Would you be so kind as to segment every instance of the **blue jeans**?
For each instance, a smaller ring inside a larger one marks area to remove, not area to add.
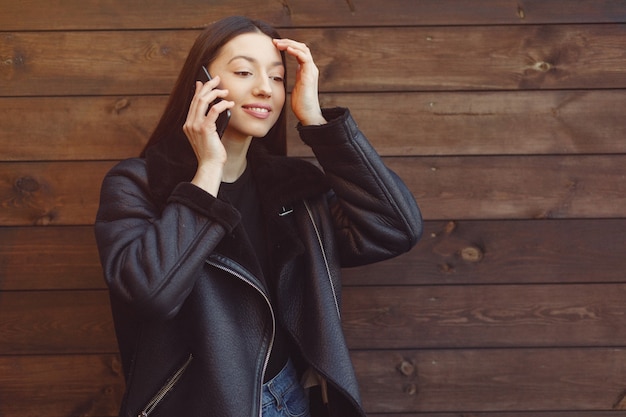
[[[291,361],[288,361],[284,368],[272,379],[263,384],[262,399],[262,417],[310,417],[308,402],[308,398],[304,389],[299,381],[294,367]]]

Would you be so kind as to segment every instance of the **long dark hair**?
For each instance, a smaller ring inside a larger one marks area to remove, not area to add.
[[[241,16],[233,16],[218,21],[205,28],[195,41],[188,55],[172,91],[164,111],[156,127],[140,155],[145,156],[146,150],[164,138],[171,137],[188,142],[182,129],[195,91],[195,82],[202,64],[208,66],[217,56],[220,50],[228,41],[241,34],[255,32],[260,32],[272,38],[280,38],[278,32],[270,25],[262,21],[254,20]],[[266,148],[273,154],[286,155],[286,106],[284,106],[276,123],[262,140]],[[281,50],[282,62],[286,69],[285,54]],[[284,81],[286,89],[286,75]]]

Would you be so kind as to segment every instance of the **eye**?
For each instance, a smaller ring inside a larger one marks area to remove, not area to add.
[[[272,80],[278,82],[282,82],[280,83],[284,82],[284,78],[281,76],[270,76],[270,80],[271,78]]]
[[[249,71],[235,71],[235,74],[239,76],[246,77],[250,76],[253,74]]]

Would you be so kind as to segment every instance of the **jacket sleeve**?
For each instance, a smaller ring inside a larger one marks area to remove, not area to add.
[[[360,130],[346,108],[324,109],[324,116],[330,122],[319,126],[298,126],[301,138],[311,148],[331,184],[332,189],[329,202],[331,215],[334,225],[342,266],[356,266],[388,259],[410,250],[422,235],[422,220],[420,211],[412,194],[405,184],[393,171],[388,168]]]
[[[232,230],[239,221],[239,213],[229,205],[217,199],[190,183],[180,183],[173,191],[162,213],[152,201],[146,178],[146,168],[144,159],[131,159],[120,163],[108,173],[102,184],[99,209],[96,217],[95,234],[105,278],[112,294],[130,306],[144,317],[170,317],[176,314],[193,287],[206,258],[225,234]]]

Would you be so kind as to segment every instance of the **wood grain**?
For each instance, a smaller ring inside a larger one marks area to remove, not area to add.
[[[0,227],[0,291],[33,290],[51,290],[104,289],[105,285],[92,226],[65,227],[50,226],[46,227]]]
[[[368,417],[494,417],[494,413],[488,412],[483,413],[481,412],[445,413],[433,412],[435,413],[423,412],[416,412],[414,413],[382,413],[369,413]],[[511,412],[498,412],[497,417],[572,417],[574,414],[570,411],[550,411],[546,412],[530,411],[515,411]],[[586,411],[576,410],[575,417],[621,417],[623,411]]]
[[[400,285],[405,286],[435,285],[544,284],[589,283],[619,283],[624,281],[623,254],[626,248],[626,219],[572,219],[566,220],[490,221],[428,221],[421,240],[413,250],[392,260],[342,271],[344,286]],[[45,227],[0,227],[0,291],[37,290],[105,289],[92,226],[49,226]]]
[[[321,96],[321,104],[326,107],[348,107],[362,130],[380,154],[388,156],[475,155],[546,155],[599,153],[606,154],[626,151],[626,121],[620,109],[626,107],[626,92],[622,90],[562,90],[552,91],[381,93],[326,94]],[[303,156],[312,154],[294,134],[289,143],[290,154]]]
[[[346,287],[343,294],[342,317],[348,345],[352,349],[425,349],[517,347],[618,347],[626,345],[626,319],[623,314],[626,289],[624,284],[589,284],[575,285],[426,286],[404,287]],[[0,355],[116,353],[117,349],[107,291],[5,291],[0,294]]]
[[[0,356],[0,414],[4,417],[24,417],[47,416],[53,417],[74,416],[116,416],[121,401],[124,384],[120,359],[115,355],[50,355],[46,356]]]
[[[200,29],[221,16],[246,13],[277,25],[282,35],[307,42],[321,72],[321,104],[347,106],[388,165],[404,179],[419,202],[426,220],[423,238],[412,251],[387,262],[344,270],[343,321],[368,415],[375,417],[622,417],[626,408],[626,335],[624,317],[626,226],[626,118],[626,2],[611,0],[364,0],[214,1],[35,0],[2,3],[0,17],[0,347],[0,417],[116,416],[124,386],[108,301],[92,230],[102,177],[116,161],[138,154],[157,121],[186,54]],[[289,129],[289,154],[309,158],[311,153]],[[295,61],[289,60],[289,90],[293,86]]]
[[[452,157],[388,158],[386,164],[404,179],[420,205],[425,219],[430,220],[584,218],[626,217],[626,183],[622,180],[626,174],[626,155],[591,155],[587,156]],[[0,212],[0,223],[7,226],[28,225],[85,225],[93,223],[99,202],[99,191],[102,179],[114,162],[91,162],[7,163],[0,165],[0,203],[4,210]]]
[[[626,345],[626,319],[624,315],[626,288],[624,284],[587,284],[577,285],[525,285],[377,287],[349,287],[344,290],[342,317],[349,346],[354,349],[458,348],[531,347],[613,346],[618,347]]]
[[[324,107],[348,107],[363,131],[381,155],[388,156],[479,155],[588,154],[626,153],[626,120],[621,112],[626,106],[626,90],[565,90],[559,91],[487,92],[369,93],[322,94],[320,100]],[[165,106],[166,96],[85,97],[38,97],[0,98],[0,112],[3,116],[3,133],[0,137],[0,160],[13,161],[38,160],[113,160],[139,155]],[[294,115],[289,111],[288,148],[292,156],[312,156],[312,151],[299,140]]]
[[[112,321],[107,291],[75,291],[46,291],[24,292],[17,291],[0,293],[0,355],[67,354],[106,353],[117,353],[117,346]]]
[[[288,29],[283,35],[305,41],[311,49],[320,71],[320,90],[324,92],[487,90],[583,89],[592,86],[597,89],[626,88],[626,50],[623,46],[626,25],[611,25],[567,25],[452,27],[376,27],[365,30],[350,28],[316,29]],[[168,94],[198,31],[174,31],[136,31],[131,38],[124,32],[93,31],[61,32],[7,32],[0,34],[0,51],[4,64],[0,68],[0,96],[101,95]],[[290,61],[292,75],[294,63]]]
[[[107,171],[113,166],[112,162],[68,163],[43,162],[41,163],[8,163],[0,164],[0,204],[3,209],[0,213],[0,225],[80,225],[93,224],[98,206],[100,185]]]
[[[431,220],[438,219],[534,219],[561,218],[602,218],[623,217],[622,208],[626,206],[626,184],[622,180],[626,172],[626,165],[621,156],[529,156],[507,157],[447,157],[401,158],[389,160],[389,166],[405,179],[422,209],[424,218]]]
[[[111,160],[127,158],[139,154],[155,126],[165,106],[167,96],[146,96],[102,97],[93,96],[89,97],[22,97],[0,98],[0,113],[3,117],[2,123],[3,133],[0,137],[0,160],[8,161]]]
[[[212,4],[199,0],[184,0],[175,2],[141,0],[130,3],[119,0],[99,1],[71,0],[60,3],[51,3],[44,0],[27,2],[7,2],[0,17],[0,26],[7,30],[52,30],[101,29],[173,28],[204,26],[214,20],[231,15],[245,13],[255,18],[261,18],[281,27],[300,26],[360,26],[504,24],[618,22],[626,22],[626,7],[621,1],[601,0],[549,0],[526,0],[522,1],[502,0],[474,0],[470,3],[464,0],[389,0],[382,3],[377,0],[361,0],[357,2],[347,2],[339,0],[291,0],[287,3],[267,0],[240,0],[236,3],[224,2]]]
[[[622,219],[570,219],[566,220],[502,221],[472,221],[426,222],[423,237],[413,250],[390,261],[344,270],[343,281],[345,285],[433,285],[456,284],[471,285],[581,283],[624,282],[623,254],[626,250],[626,221]]]
[[[610,411],[618,400],[623,397],[625,372],[626,349],[573,349],[520,349],[365,351],[353,352],[353,359],[361,385],[363,401],[367,410],[372,413],[443,412],[455,412],[463,415],[469,410],[475,412],[536,411],[540,412],[572,410],[569,415],[579,415],[578,411]]]
[[[608,412],[623,395],[624,366],[626,352],[622,349],[573,349],[418,350],[364,351],[352,352],[364,404],[368,413],[433,413],[437,411],[452,413],[479,412],[512,412],[518,409],[524,417],[534,416],[531,411],[542,412],[541,417],[560,416],[550,413],[576,409],[576,415],[598,417],[600,411]],[[0,356],[0,414],[7,417],[87,415],[106,416],[116,415],[123,385],[119,359],[112,355],[64,355],[60,356]]]

